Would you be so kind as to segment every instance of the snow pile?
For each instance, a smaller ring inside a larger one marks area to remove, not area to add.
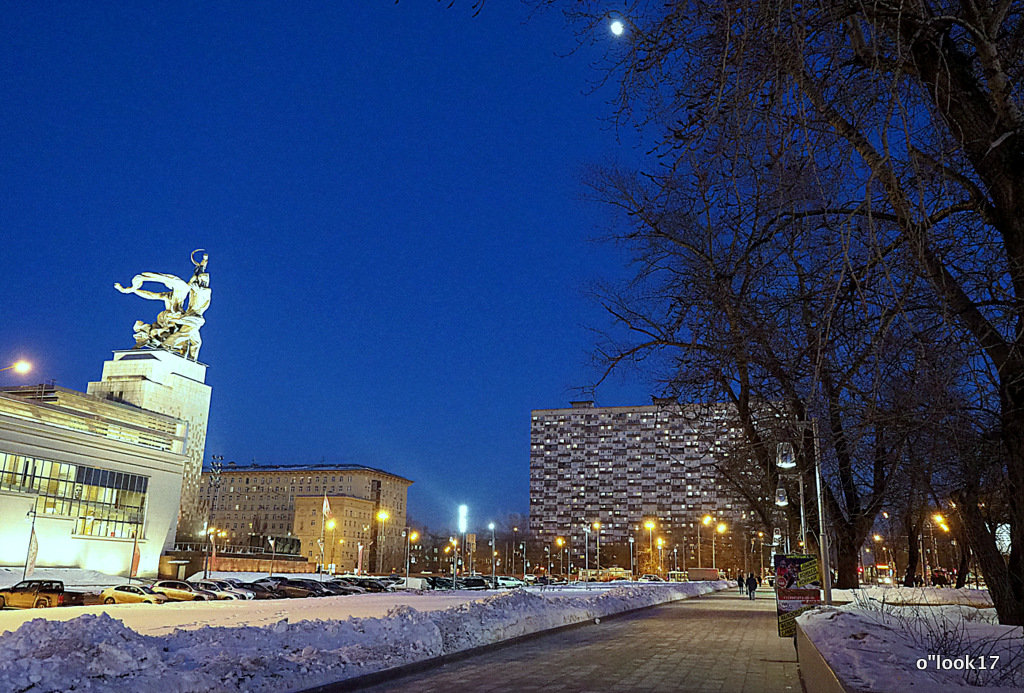
[[[842,682],[851,690],[894,691],[906,689],[951,691],[975,690],[982,685],[986,691],[1020,691],[1024,685],[1024,638],[1020,627],[998,625],[994,609],[979,609],[964,605],[926,606],[895,606],[864,601],[839,607],[820,607],[798,616],[797,622]]]
[[[992,606],[992,601],[987,589],[962,588],[958,589],[951,588],[911,587],[897,586],[893,587],[869,587],[852,590],[832,590],[833,601],[846,602],[856,602],[863,599],[870,599],[889,604],[966,604],[976,606]]]
[[[101,691],[143,690],[157,686],[162,693],[298,690],[467,649],[534,632],[723,589],[729,582],[650,585],[617,588],[586,596],[553,596],[520,590],[501,593],[440,611],[422,612],[406,605],[395,606],[382,618],[289,622],[286,618],[268,626],[205,627],[157,636],[141,635],[107,614],[88,614],[69,621],[31,620],[15,631],[0,635],[0,689],[36,693],[76,690]]]

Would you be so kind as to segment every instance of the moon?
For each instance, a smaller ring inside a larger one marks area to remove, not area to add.
[[[613,20],[610,25],[610,30],[612,34],[616,36],[620,36],[624,33],[625,27],[622,21],[618,20]]]

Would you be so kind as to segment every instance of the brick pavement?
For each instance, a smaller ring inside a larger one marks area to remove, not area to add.
[[[604,692],[784,693],[801,691],[793,642],[777,636],[773,593],[764,590],[751,602],[733,589],[697,598],[663,605],[586,626],[548,634],[363,689],[374,692],[458,693],[491,691]]]

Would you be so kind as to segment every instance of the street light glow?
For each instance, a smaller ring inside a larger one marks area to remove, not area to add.
[[[458,529],[460,534],[466,534],[468,527],[468,506],[464,504],[458,506]]]
[[[10,365],[2,368],[0,368],[0,371],[13,370],[19,374],[27,374],[32,368],[31,363],[23,360],[19,360]]]
[[[383,522],[389,519],[389,514],[384,510],[380,510],[376,516],[379,521]]]
[[[709,515],[705,515],[702,519],[702,523],[706,526],[710,525],[711,524],[713,520],[711,516]]]
[[[717,529],[718,533],[725,533],[727,529],[727,525],[723,522],[718,524]]]
[[[645,528],[652,531],[655,526],[655,522],[649,520],[644,523],[644,528]]]

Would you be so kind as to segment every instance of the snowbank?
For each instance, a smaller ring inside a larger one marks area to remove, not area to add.
[[[848,690],[888,691],[917,690],[967,691],[983,685],[985,691],[1020,691],[1024,678],[1024,643],[1021,628],[997,625],[994,609],[980,609],[964,605],[930,606],[893,606],[860,602],[838,607],[820,607],[800,615],[796,621]]]
[[[842,590],[834,589],[832,593],[833,601],[844,602],[855,602],[861,599],[871,599],[890,604],[963,604],[982,607],[992,605],[992,601],[987,589],[961,588],[962,589],[922,587],[917,588],[896,586],[894,587],[870,587],[853,590]]]
[[[623,587],[576,597],[520,590],[501,593],[439,611],[422,612],[405,605],[393,607],[384,617],[291,622],[286,618],[268,626],[203,627],[154,637],[137,633],[107,614],[88,614],[69,621],[31,620],[15,631],[0,635],[0,689],[36,693],[76,690],[103,691],[143,690],[157,686],[162,693],[298,690],[570,624],[726,588],[729,582],[677,583]]]

